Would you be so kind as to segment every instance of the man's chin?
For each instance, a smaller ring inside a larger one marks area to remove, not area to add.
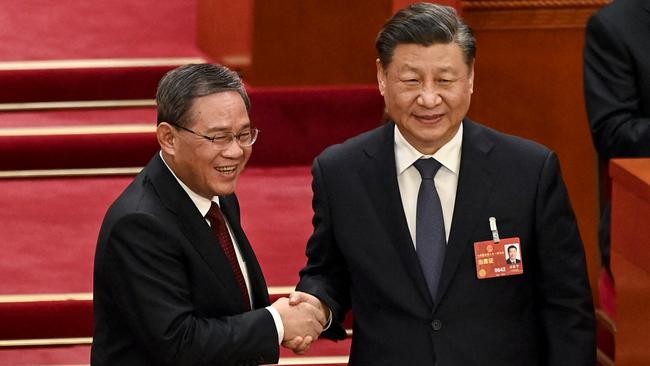
[[[235,180],[231,183],[223,184],[223,183],[213,187],[213,193],[214,191],[216,196],[224,196],[232,194],[235,192],[236,185],[237,179],[233,179]]]

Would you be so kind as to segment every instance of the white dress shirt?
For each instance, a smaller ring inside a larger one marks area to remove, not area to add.
[[[193,191],[178,178],[166,162],[161,153],[159,154],[162,160],[179,184],[188,195],[208,224],[210,225],[209,219],[205,218],[211,206],[211,203],[214,202],[219,205],[219,200],[218,196],[213,197],[212,200],[203,197]],[[249,296],[249,303],[252,304],[252,294],[248,272],[246,264],[241,254],[238,243],[226,218],[224,216],[224,219],[234,246],[236,257],[244,278]],[[280,314],[276,309],[271,306],[265,307],[272,314],[277,330],[279,343],[281,343],[284,336],[284,329]]]
[[[455,202],[460,164],[463,129],[462,123],[456,134],[451,140],[432,155],[424,155],[412,146],[403,136],[396,125],[395,127],[394,138],[394,147],[399,190],[410,234],[414,246],[416,246],[416,227],[417,197],[421,181],[421,177],[418,171],[412,164],[420,158],[428,158],[432,157],[442,164],[434,178],[434,182],[441,202],[446,237],[448,241],[451,226]]]

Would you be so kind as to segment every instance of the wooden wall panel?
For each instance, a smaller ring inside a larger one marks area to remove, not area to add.
[[[250,55],[252,43],[253,19],[253,0],[197,0],[197,46],[211,58],[237,69],[246,68],[250,63]]]
[[[255,3],[254,16],[254,28],[251,71],[246,77],[249,83],[256,86],[296,85],[358,84],[371,83],[376,81],[374,40],[383,23],[391,14],[391,0],[368,0],[360,1],[338,0],[286,0],[266,1],[262,0]]]
[[[545,145],[557,152],[585,245],[591,285],[596,297],[600,258],[597,243],[597,228],[599,220],[597,158],[591,139],[583,95],[583,63],[584,31],[587,18],[606,1],[567,0],[539,1],[462,1],[463,16],[474,30],[477,40],[477,55],[474,93],[469,115],[476,120],[502,131],[532,139]]]
[[[198,0],[198,46],[213,59],[239,71],[248,83],[255,86],[283,86],[353,84],[376,84],[374,41],[382,25],[395,11],[418,0],[270,0]],[[458,7],[460,0],[439,0],[438,3]]]
[[[650,227],[647,222],[650,215],[650,159],[615,159],[610,161],[610,170],[613,184],[612,201],[612,268],[617,287],[616,342],[615,363],[620,366],[631,365],[650,365],[650,350],[648,339],[648,329],[650,329],[650,252],[648,248],[650,241]]]

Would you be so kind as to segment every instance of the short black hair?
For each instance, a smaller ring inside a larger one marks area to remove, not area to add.
[[[167,122],[186,127],[190,127],[191,118],[188,114],[196,98],[226,91],[237,91],[243,99],[247,109],[250,109],[250,102],[242,81],[238,74],[219,64],[188,64],[169,71],[160,81],[158,87],[156,95],[157,109],[157,123]]]
[[[453,42],[457,43],[462,49],[466,65],[471,68],[476,54],[476,42],[471,28],[460,18],[452,7],[428,3],[416,3],[400,10],[384,24],[377,37],[375,44],[381,64],[385,69],[391,63],[395,48],[400,44],[416,44],[424,46],[430,46],[434,44],[447,44]]]
[[[514,245],[509,245],[511,246],[508,246],[507,250],[509,253],[510,249],[514,249],[517,250],[517,247]]]

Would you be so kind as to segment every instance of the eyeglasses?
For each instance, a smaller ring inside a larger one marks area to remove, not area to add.
[[[259,134],[260,130],[256,128],[247,129],[236,134],[232,132],[228,132],[210,137],[196,132],[192,130],[174,123],[169,123],[178,128],[186,131],[203,138],[213,143],[219,150],[228,148],[232,143],[234,139],[241,148],[253,146]]]

